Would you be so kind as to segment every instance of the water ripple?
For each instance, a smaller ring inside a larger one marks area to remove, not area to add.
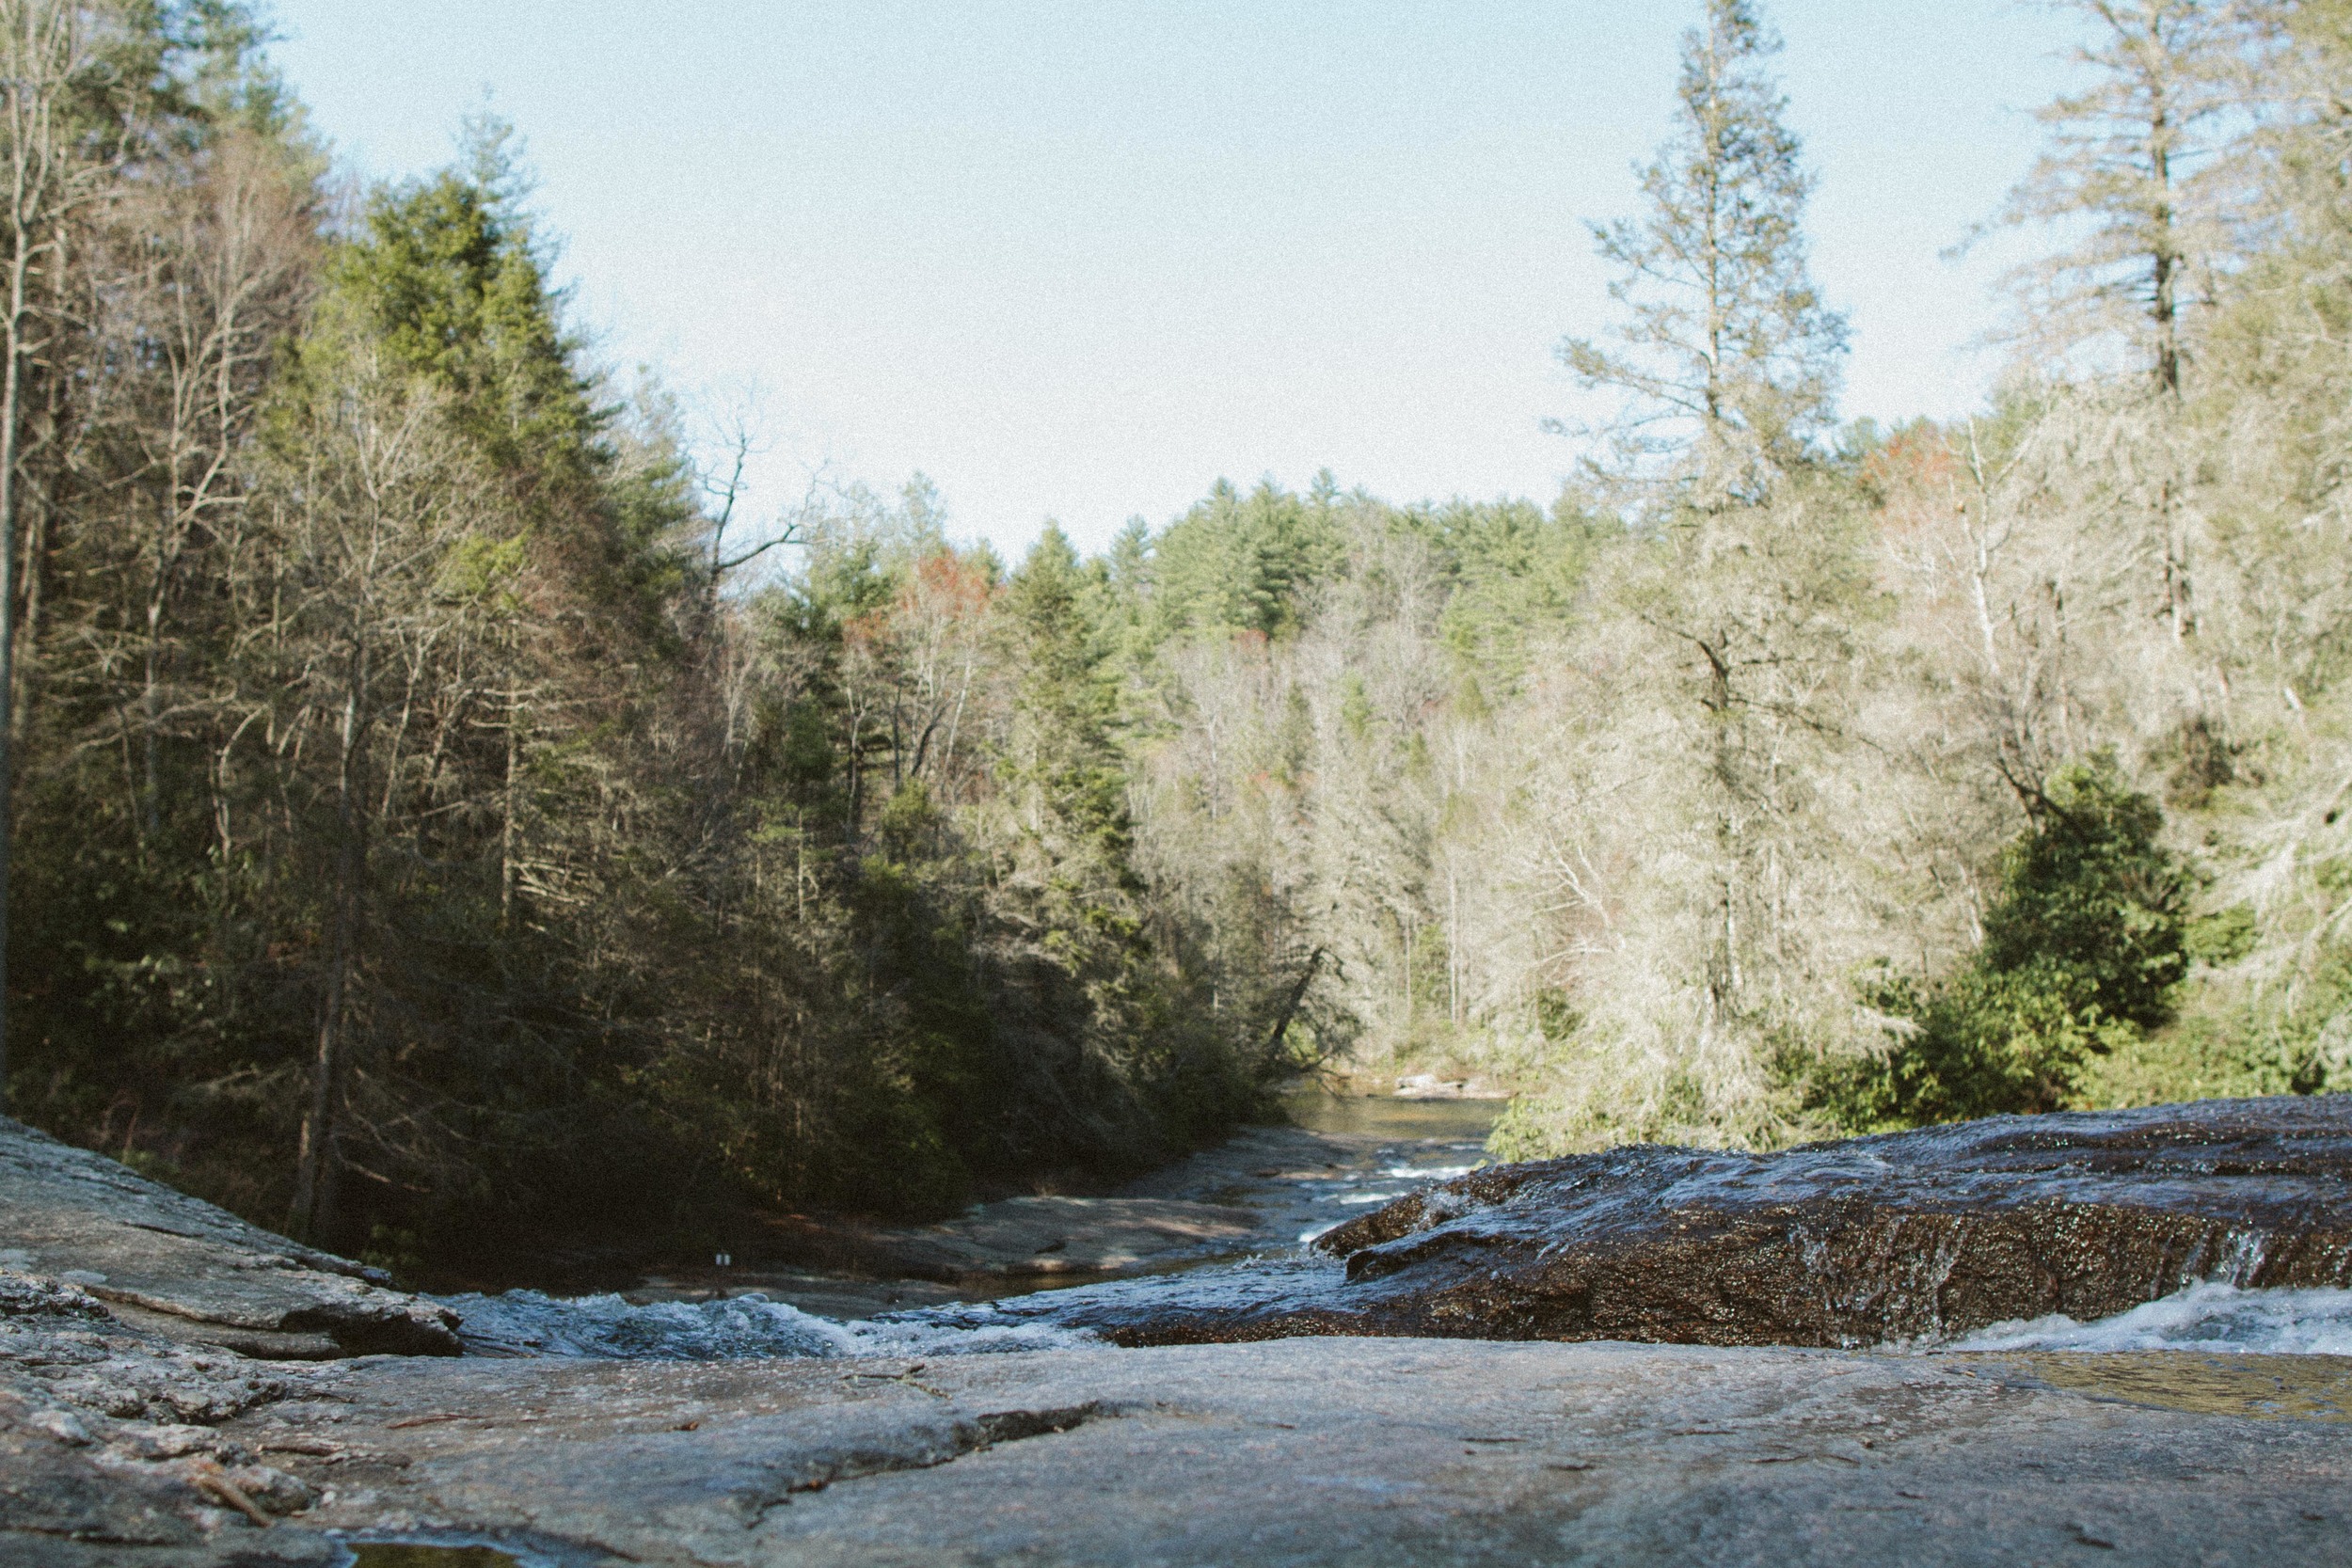
[[[2084,1323],[2064,1315],[1994,1325],[1936,1348],[1948,1350],[2119,1352],[2177,1350],[2252,1354],[2352,1355],[2352,1290],[2324,1288],[2250,1290],[2219,1280],[2203,1282],[2106,1320]]]
[[[1027,1323],[952,1328],[900,1322],[835,1323],[754,1292],[713,1301],[632,1304],[617,1293],[562,1299],[524,1289],[492,1296],[476,1293],[436,1298],[461,1317],[460,1333],[469,1354],[493,1356],[547,1356],[621,1360],[714,1360],[987,1354],[1073,1347],[1101,1343],[1091,1333]]]

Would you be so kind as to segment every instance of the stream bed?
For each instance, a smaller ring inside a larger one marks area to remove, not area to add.
[[[1311,1265],[1305,1243],[1357,1216],[1486,1163],[1485,1141],[1504,1103],[1500,1101],[1352,1096],[1317,1092],[1287,1097],[1288,1126],[1255,1128],[1103,1196],[1018,1197],[982,1205],[936,1226],[876,1233],[866,1267],[834,1269],[775,1261],[664,1272],[619,1291],[577,1295],[522,1289],[435,1297],[461,1316],[469,1353],[494,1355],[574,1355],[628,1359],[724,1359],[744,1356],[980,1353],[1100,1341],[1094,1336],[1036,1323],[928,1323],[927,1311],[987,1309],[989,1304],[1077,1285],[1126,1279],[1146,1290],[1152,1279],[1224,1267]],[[939,1278],[941,1259],[975,1265],[959,1277]],[[1223,1224],[1182,1223],[1205,1209]]]
[[[1307,1244],[1336,1227],[1487,1163],[1483,1148],[1502,1102],[1314,1094],[1293,1097],[1290,1127],[1256,1129],[1106,1196],[1019,1197],[981,1206],[941,1226],[882,1233],[871,1253],[880,1265],[842,1271],[791,1266],[718,1267],[647,1278],[629,1291],[561,1297],[529,1290],[437,1298],[463,1318],[461,1334],[472,1354],[640,1360],[974,1354],[1101,1343],[1081,1322],[1104,1304],[1122,1311],[1166,1300],[1213,1304],[1339,1289],[1344,1265]],[[2250,1289],[2217,1276],[2094,1323],[2056,1316],[1881,1347],[1887,1354],[1949,1351],[2201,1352],[2352,1356],[2352,1290]],[[940,1257],[972,1265],[961,1274],[940,1278]],[[894,1274],[892,1257],[909,1259],[914,1267]]]

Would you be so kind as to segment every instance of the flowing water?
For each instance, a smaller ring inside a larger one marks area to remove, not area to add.
[[[2063,1316],[1996,1325],[1959,1338],[1949,1348],[1965,1351],[2122,1352],[2185,1350],[2221,1353],[2352,1356],[2352,1291],[2330,1289],[2245,1290],[2226,1281],[2206,1281],[2108,1319],[2087,1324]]]
[[[651,1278],[633,1290],[587,1295],[555,1295],[530,1289],[437,1297],[463,1319],[462,1335],[472,1354],[647,1359],[981,1354],[1096,1342],[1090,1335],[1018,1320],[993,1321],[987,1302],[1089,1281],[1089,1275],[968,1281],[959,1286],[922,1279],[897,1280],[801,1268],[774,1268]],[[1130,1185],[1120,1197],[1222,1205],[1249,1221],[1246,1236],[1171,1252],[1125,1273],[1139,1291],[1171,1273],[1261,1262],[1281,1267],[1303,1256],[1306,1242],[1360,1213],[1477,1166],[1502,1101],[1469,1100],[1418,1100],[1311,1093],[1288,1099],[1289,1128],[1257,1130]],[[953,1308],[964,1307],[950,1322],[909,1320],[909,1310]],[[1118,1221],[1116,1196],[1073,1219]]]
[[[1293,1097],[1287,1107],[1295,1126],[1323,1135],[1336,1146],[1367,1148],[1370,1157],[1315,1171],[1285,1174],[1292,1188],[1291,1210],[1300,1220],[1294,1240],[1301,1245],[1361,1212],[1389,1203],[1427,1184],[1463,1175],[1486,1162],[1485,1143],[1503,1106],[1499,1101],[1417,1100],[1314,1094]]]
[[[1082,1332],[1025,1320],[1017,1296],[1082,1282],[1069,1277],[961,1288],[798,1271],[760,1276],[755,1289],[648,1290],[564,1298],[527,1290],[439,1298],[464,1318],[462,1334],[475,1354],[632,1359],[701,1359],[989,1354],[1098,1342]],[[1099,1289],[1141,1296],[1164,1286],[1168,1274],[1188,1272],[1187,1293],[1216,1288],[1242,1295],[1304,1273],[1333,1273],[1338,1267],[1304,1246],[1326,1230],[1429,1183],[1462,1174],[1484,1161],[1484,1141],[1501,1107],[1498,1102],[1302,1095],[1288,1103],[1295,1131],[1254,1133],[1133,1185],[1130,1196],[1221,1204],[1254,1217],[1247,1238],[1173,1253]],[[1939,1343],[1904,1346],[1895,1354],[2196,1351],[2227,1355],[2352,1355],[2352,1290],[2245,1290],[2217,1278],[2094,1324],[2059,1317],[2003,1324]]]
[[[524,1289],[493,1296],[469,1295],[439,1298],[464,1319],[461,1334],[472,1354],[551,1355],[629,1360],[719,1360],[767,1357],[969,1354],[1067,1347],[1095,1342],[1092,1336],[1047,1325],[1024,1323],[949,1329],[912,1323],[823,1318],[757,1291],[708,1301],[636,1303],[618,1293],[560,1299]]]

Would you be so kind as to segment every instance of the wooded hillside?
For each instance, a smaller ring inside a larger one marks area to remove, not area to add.
[[[1392,507],[1323,484],[1305,497],[1223,489],[1161,534],[1125,539],[1105,567],[1111,619],[1128,637],[1145,862],[1216,931],[1324,960],[1309,1000],[1318,1045],[1518,1085],[1497,1148],[1518,1156],[1639,1140],[1759,1144],[1979,1114],[2352,1085],[2345,919],[2347,391],[2352,389],[2352,8],[2161,0],[2077,6],[2093,89],[2047,109],[2051,150],[2006,214],[2066,245],[2016,277],[2014,367],[1994,404],[1955,424],[1838,425],[1834,404],[1846,333],[1806,274],[1802,214],[1810,185],[1768,65],[1777,44],[1752,4],[1714,0],[1684,46],[1676,135],[1644,174],[1644,209],[1594,233],[1620,275],[1614,335],[1563,342],[1563,363],[1623,411],[1583,440],[1587,479],[1547,511],[1523,503]]]
[[[694,1242],[748,1207],[942,1212],[983,1190],[1140,1168],[1269,1112],[1275,1086],[1311,1067],[1477,1072],[1520,1090],[1495,1145],[1514,1156],[1640,1140],[1759,1144],[2000,1111],[2352,1086],[2352,7],[2342,0],[2080,0],[2090,89],[2046,111],[2051,150],[2005,216],[2053,227],[2050,261],[2018,277],[2014,371],[1978,418],[1884,429],[1838,417],[1845,328],[1806,271],[1804,170],[1754,4],[1708,0],[1675,82],[1677,131],[1645,174],[1641,210],[1595,232],[1622,282],[1602,327],[1562,343],[1563,364],[1622,413],[1573,441],[1584,476],[1557,500],[1396,505],[1339,487],[1216,486],[1184,515],[1086,560],[1053,528],[1018,566],[955,540],[930,489],[817,491],[782,519],[741,517],[739,451],[691,439],[674,394],[597,369],[576,334],[503,126],[475,124],[452,168],[365,189],[336,175],[230,0],[3,0],[10,184],[0,488],[12,821],[6,999],[9,1113],[342,1249],[445,1269],[588,1228]]]
[[[1060,1168],[1135,1169],[1261,1111],[1269,1076],[1264,1012],[1210,1006],[1193,931],[1158,911],[1134,865],[1112,685],[1068,549],[1042,548],[1019,572],[945,542],[923,499],[808,515],[796,569],[754,582],[723,473],[697,466],[664,392],[611,385],[571,336],[501,126],[471,127],[469,162],[415,181],[349,194],[332,179],[236,7],[27,3],[5,6],[19,189],[9,364],[16,674],[9,1109],[302,1233],[401,1261],[494,1255],[514,1237],[587,1228],[692,1237],[744,1202],[935,1212],[985,1185]]]

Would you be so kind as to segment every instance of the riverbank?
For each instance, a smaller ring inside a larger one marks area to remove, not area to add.
[[[328,1568],[356,1542],[500,1547],[503,1555],[386,1557],[405,1568],[585,1568],[624,1562],[724,1568],[959,1564],[1346,1568],[1398,1564],[2001,1564],[2090,1560],[2213,1566],[2337,1560],[2352,1543],[2352,1359],[2183,1354],[1961,1354],[1927,1356],[1596,1344],[1318,1338],[1139,1351],[1067,1348],[1011,1354],[683,1363],[379,1358],[293,1369],[269,1388],[177,1420],[29,1402],[20,1377],[0,1401],[0,1559],[28,1568]],[[209,1374],[181,1368],[183,1399]]]
[[[1249,1268],[1314,1272],[1313,1290],[1345,1294],[1353,1269],[1296,1244],[1320,1232],[1343,1248],[1487,1246],[1606,1196],[1600,1176],[1565,1162],[1425,1182],[1436,1143],[1346,1128],[1292,1130],[1328,1144],[1249,1144],[1162,1174],[1136,1202],[1196,1202],[1202,1183],[1274,1148],[1352,1150],[1353,1164],[1254,1164],[1224,1208],[1289,1241],[1282,1256],[1008,1300],[999,1307],[826,1319],[755,1296],[650,1301],[421,1300],[26,1130],[0,1127],[0,1561],[36,1568],[346,1568],[371,1541],[357,1568],[575,1568],[634,1561],[700,1568],[955,1562],[967,1565],[1819,1564],[2053,1562],[2109,1550],[2137,1564],[2258,1564],[2352,1555],[2352,1291],[2238,1289],[2213,1278],[2087,1329],[2058,1320],[1878,1350],[1494,1340],[1330,1332],[1261,1341],[1112,1349],[1070,1316],[1071,1305],[1177,1303]],[[2244,1203],[2196,1184],[2277,1177],[2275,1258],[2311,1267],[2344,1204],[2334,1103],[2240,1101],[2123,1115],[2113,1126],[2049,1120],[1951,1129],[1935,1191],[2011,1175],[2096,1183],[2096,1165],[2186,1212]],[[1781,1204],[1771,1183],[1853,1185],[1908,1157],[1867,1140],[1755,1172],[1705,1168],[1716,1202]],[[379,1354],[336,1338],[395,1321],[439,1328],[464,1354]],[[1614,1179],[1677,1205],[1634,1150]],[[2085,1228],[2054,1259],[2101,1251]],[[1401,1147],[1423,1151],[1421,1166],[1380,1164]]]
[[[1410,1095],[1312,1092],[1286,1098],[1287,1125],[1255,1128],[1142,1178],[1097,1194],[1035,1194],[1000,1198],[930,1226],[887,1226],[845,1216],[771,1216],[731,1262],[674,1265],[593,1285],[634,1303],[708,1301],[753,1291],[821,1316],[845,1320],[958,1302],[983,1301],[1096,1281],[1160,1274],[1255,1255],[1291,1251],[1310,1238],[1433,1181],[1458,1176],[1485,1160],[1484,1141],[1502,1107],[1498,1101]],[[516,1275],[510,1284],[576,1294],[580,1282]]]

